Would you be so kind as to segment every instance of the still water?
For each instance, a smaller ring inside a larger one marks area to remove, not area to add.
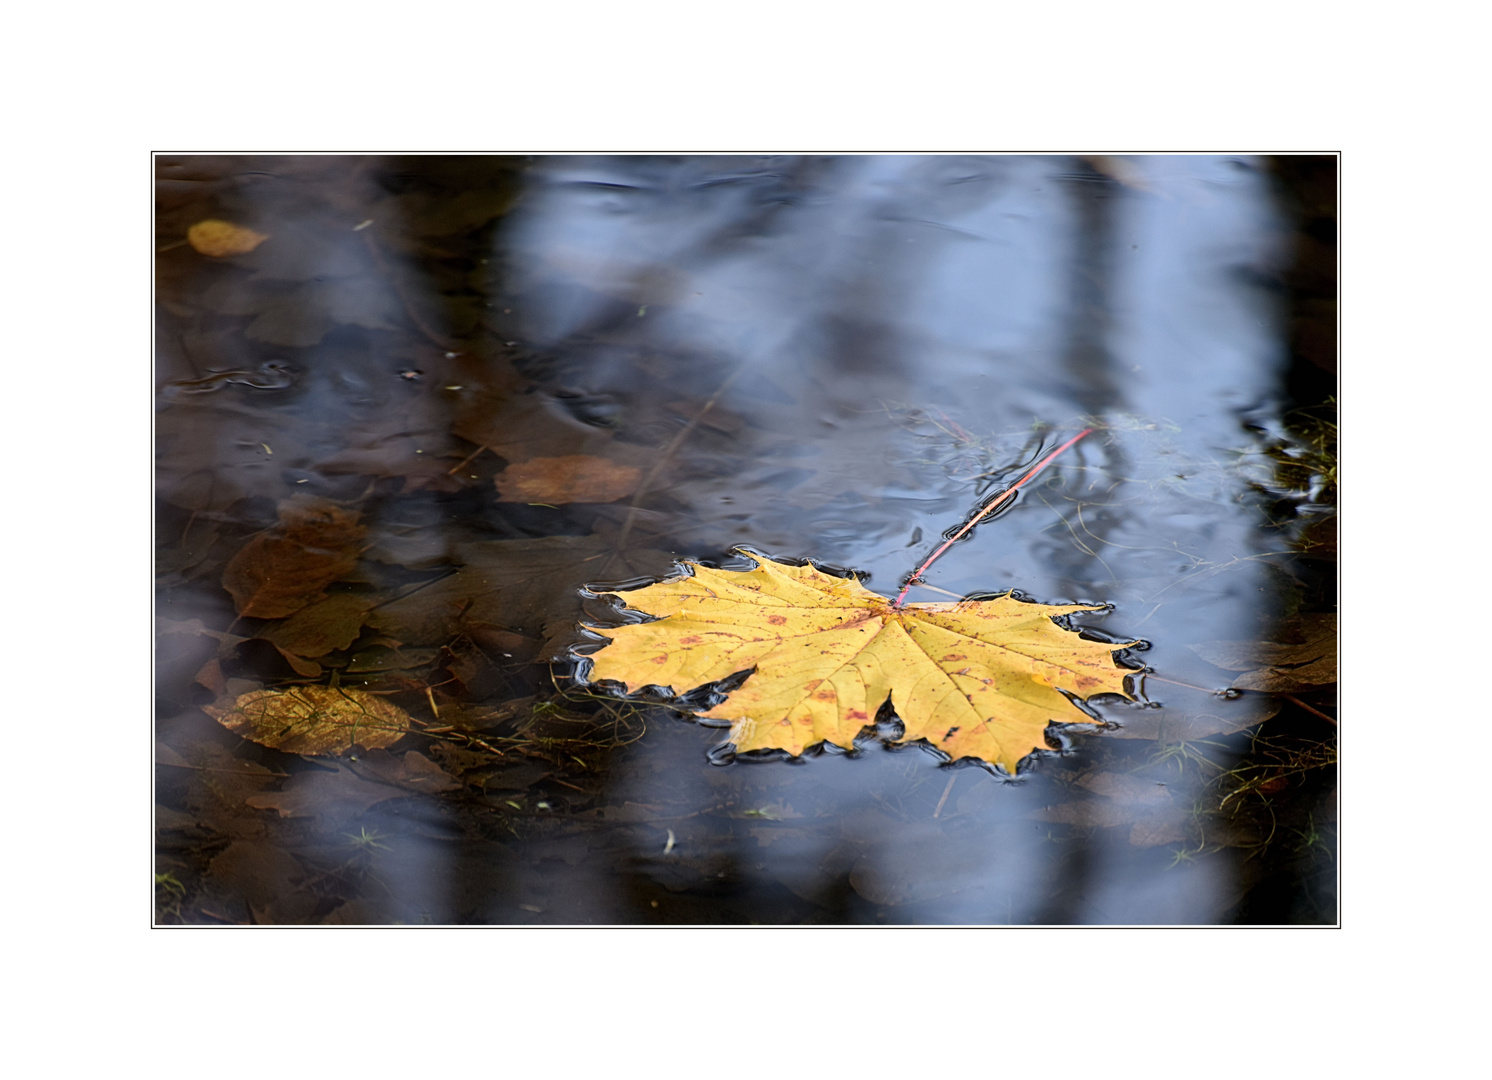
[[[157,160],[157,921],[165,923],[815,924],[1332,924],[1336,922],[1335,580],[1335,159],[1327,157],[575,157],[546,158],[164,157]],[[616,623],[616,609],[594,594],[667,576],[681,558],[745,569],[736,546],[848,572],[888,597],[967,514],[1084,426],[1096,429],[929,571],[913,602],[1015,590],[1036,602],[1111,604],[1073,623],[1128,649],[1137,700],[1099,699],[1065,717],[1015,776],[866,733],[855,750],[736,760],[715,730],[656,703],[616,701],[586,684],[587,622]],[[297,754],[253,741],[215,719],[245,693],[334,686],[374,694],[411,718],[385,743]],[[201,221],[223,221],[256,234],[229,252],[202,242]]]

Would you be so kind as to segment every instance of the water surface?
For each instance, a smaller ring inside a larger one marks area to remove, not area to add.
[[[164,922],[1213,924],[1335,921],[1334,159],[1218,157],[572,157],[534,159],[163,158],[158,161],[158,918]],[[1040,454],[1088,425],[1096,428],[1005,510],[941,558],[911,600],[1015,589],[1036,601],[1112,604],[1076,621],[1113,641],[1144,640],[1139,701],[1102,700],[1011,777],[866,736],[857,752],[746,762],[718,749],[725,735],[655,706],[623,705],[588,693],[571,650],[608,605],[580,600],[582,585],[636,584],[690,559],[743,567],[735,546],[853,571],[887,596],[964,516]],[[404,708],[422,729],[383,749],[315,758],[268,749],[228,731],[202,710],[254,689],[316,685],[367,689]],[[182,240],[203,219],[225,219],[268,236],[252,252],[213,258]],[[604,462],[601,487],[522,486],[523,466],[558,458]],[[263,554],[270,540],[314,553],[278,563]],[[244,607],[245,566],[261,598]]]

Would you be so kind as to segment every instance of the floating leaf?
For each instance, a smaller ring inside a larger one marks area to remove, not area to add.
[[[257,536],[237,552],[225,569],[222,585],[233,597],[238,615],[260,618],[276,618],[294,614],[320,596],[323,588],[354,569],[365,532],[356,512],[345,510],[332,501],[297,495],[279,505],[280,524],[274,532]]]
[[[1088,605],[1040,605],[1005,596],[983,601],[896,606],[853,580],[831,576],[811,566],[791,566],[739,548],[759,563],[744,573],[685,563],[687,575],[628,593],[629,607],[658,617],[655,621],[594,630],[612,642],[594,656],[590,678],[623,682],[630,693],[652,685],[683,693],[745,671],[754,672],[724,701],[700,715],[732,723],[731,741],[739,752],[778,747],[796,755],[823,741],[848,748],[889,698],[904,726],[903,743],[922,739],[954,759],[972,757],[996,763],[1013,775],[1023,757],[1044,746],[1049,723],[1094,723],[1067,698],[1113,693],[1127,698],[1126,671],[1114,662],[1117,645],[1088,641],[1054,623],[1054,617],[1104,609]]]
[[[555,504],[612,502],[635,492],[643,475],[639,468],[588,455],[570,455],[558,457],[540,457],[510,465],[494,479],[501,502],[531,502]]]
[[[267,239],[267,235],[222,220],[208,219],[197,223],[188,228],[187,239],[191,247],[199,253],[213,257],[223,257],[250,253]]]
[[[409,731],[412,722],[407,712],[381,698],[355,689],[306,686],[285,691],[259,690],[240,695],[229,707],[221,703],[203,708],[220,723],[243,737],[273,749],[314,756],[342,754],[356,745],[369,749],[388,747]]]

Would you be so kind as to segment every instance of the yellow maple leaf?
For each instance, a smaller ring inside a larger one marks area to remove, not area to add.
[[[889,697],[904,727],[902,743],[923,739],[953,759],[973,757],[997,764],[1013,775],[1023,757],[1044,746],[1048,723],[1094,723],[1062,691],[1080,699],[1107,693],[1133,699],[1113,653],[1128,646],[1089,641],[1053,622],[1053,617],[1105,609],[1089,605],[1044,605],[1021,601],[1009,594],[986,600],[900,606],[851,580],[737,549],[758,563],[749,571],[718,570],[686,562],[687,575],[628,592],[627,606],[657,619],[618,627],[587,627],[611,642],[592,657],[591,680],[623,682],[629,694],[653,685],[678,694],[756,669],[725,701],[698,715],[731,723],[731,741],[739,752],[772,748],[796,754],[825,741],[848,749]]]

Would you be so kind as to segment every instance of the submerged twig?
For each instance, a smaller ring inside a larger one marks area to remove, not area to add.
[[[1287,694],[1281,694],[1282,697],[1310,713],[1328,722],[1334,726],[1338,725],[1338,721],[1326,713],[1312,706],[1293,695]]]
[[[943,808],[946,803],[949,796],[958,777],[958,772],[954,771],[951,775],[933,814],[935,819],[940,817]]]
[[[699,410],[661,451],[653,467],[640,483],[632,498],[615,546],[617,553],[623,551],[636,517],[640,501],[649,491],[676,450],[711,410],[734,381],[744,371],[745,363],[740,363],[723,381],[709,399],[705,401]]]

